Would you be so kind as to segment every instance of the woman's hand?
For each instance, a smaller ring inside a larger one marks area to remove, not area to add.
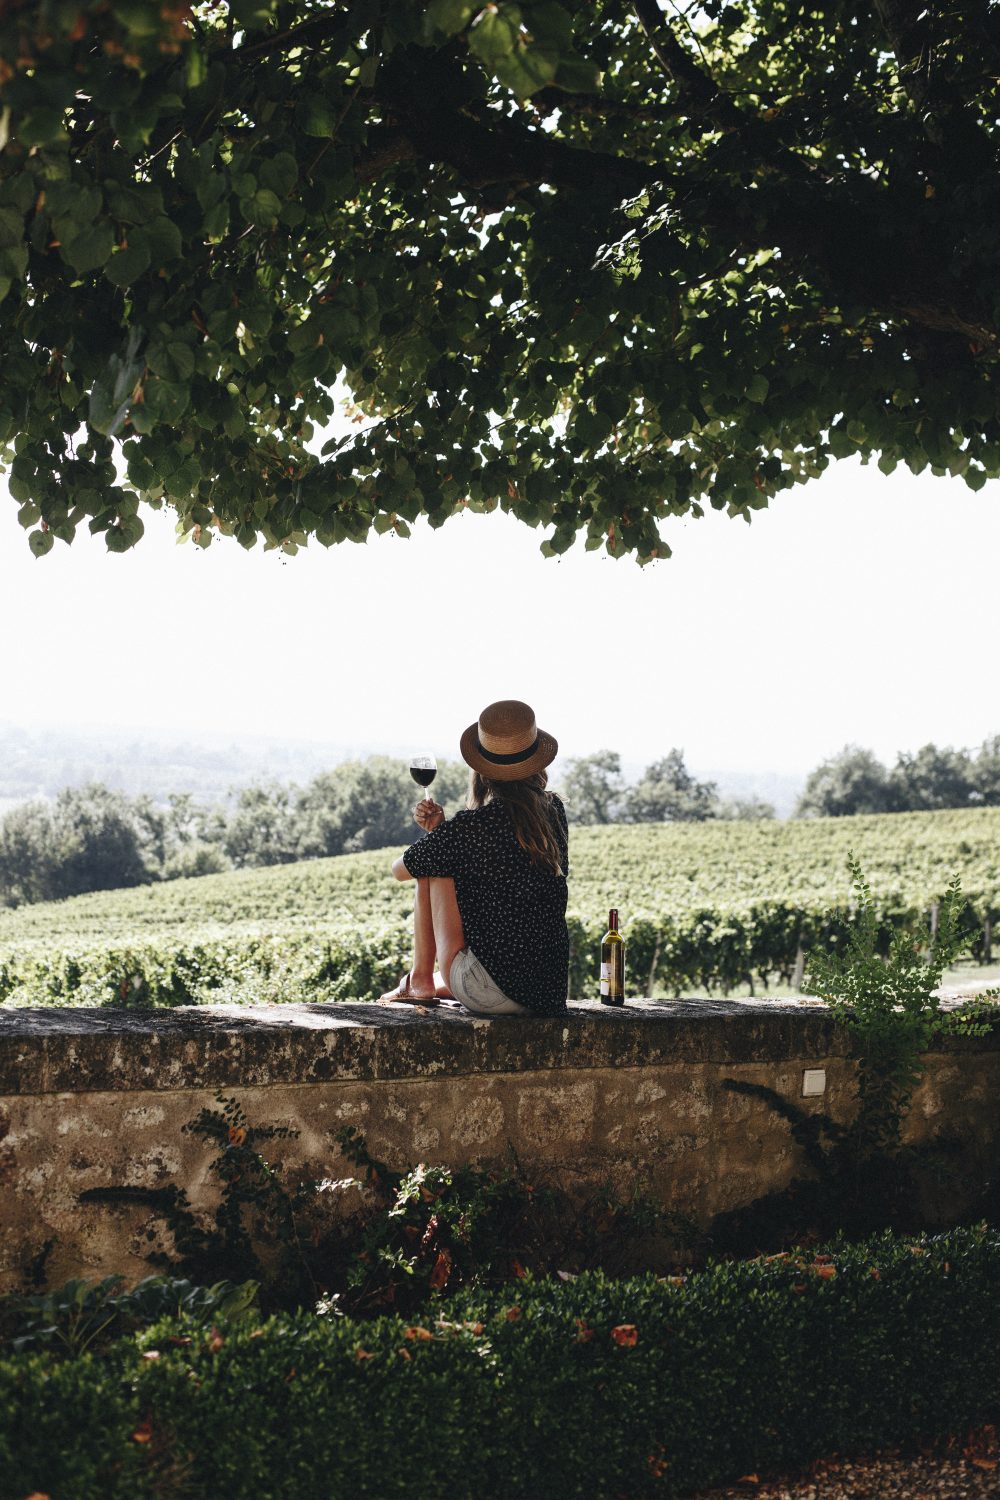
[[[444,809],[432,799],[428,798],[418,803],[414,809],[413,816],[418,825],[427,832],[434,831],[445,819]]]

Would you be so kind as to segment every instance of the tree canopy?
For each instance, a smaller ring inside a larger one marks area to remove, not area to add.
[[[498,506],[548,531],[542,550],[559,554],[575,541],[644,561],[667,554],[661,520],[711,507],[748,520],[775,495],[846,455],[963,476],[974,490],[1000,471],[1000,416],[996,386],[1000,179],[996,171],[1000,14],[984,0],[941,8],[900,0],[858,6],[838,0],[706,0],[688,12],[621,0],[353,0],[49,0],[3,7],[0,25],[0,437],[30,548],[40,556],[85,523],[118,552],[138,542],[144,505],[175,507],[180,534],[204,546],[219,533],[291,552],[314,536],[325,545]],[[323,442],[340,382],[351,399],[352,433]]]

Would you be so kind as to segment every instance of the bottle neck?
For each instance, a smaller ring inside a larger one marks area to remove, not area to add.
[[[609,913],[609,931],[618,932],[618,913],[617,909],[611,909]]]

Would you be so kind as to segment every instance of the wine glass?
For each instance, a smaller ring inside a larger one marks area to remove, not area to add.
[[[430,786],[437,774],[437,767],[435,758],[430,755],[413,755],[410,761],[410,774],[415,782],[426,791]]]
[[[428,755],[413,755],[410,761],[410,773],[414,781],[423,788],[428,788],[435,779],[437,772],[437,767],[435,757]]]

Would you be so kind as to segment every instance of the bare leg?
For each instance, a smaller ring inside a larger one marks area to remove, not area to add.
[[[418,878],[415,883],[416,887],[414,910],[414,957],[410,977],[411,987],[416,993],[431,996],[435,993],[435,982],[436,948],[432,915],[430,889],[430,879]]]
[[[430,877],[426,882],[429,888],[429,900],[434,944],[439,968],[445,984],[449,984],[451,964],[455,956],[465,945],[464,929],[455,891],[454,879],[447,877]]]
[[[453,880],[446,877],[421,877],[416,880],[414,911],[414,955],[412,967],[396,989],[383,995],[382,1001],[398,1000],[433,1005],[439,999],[453,997],[447,982],[451,963],[459,949],[465,946],[464,933]]]

